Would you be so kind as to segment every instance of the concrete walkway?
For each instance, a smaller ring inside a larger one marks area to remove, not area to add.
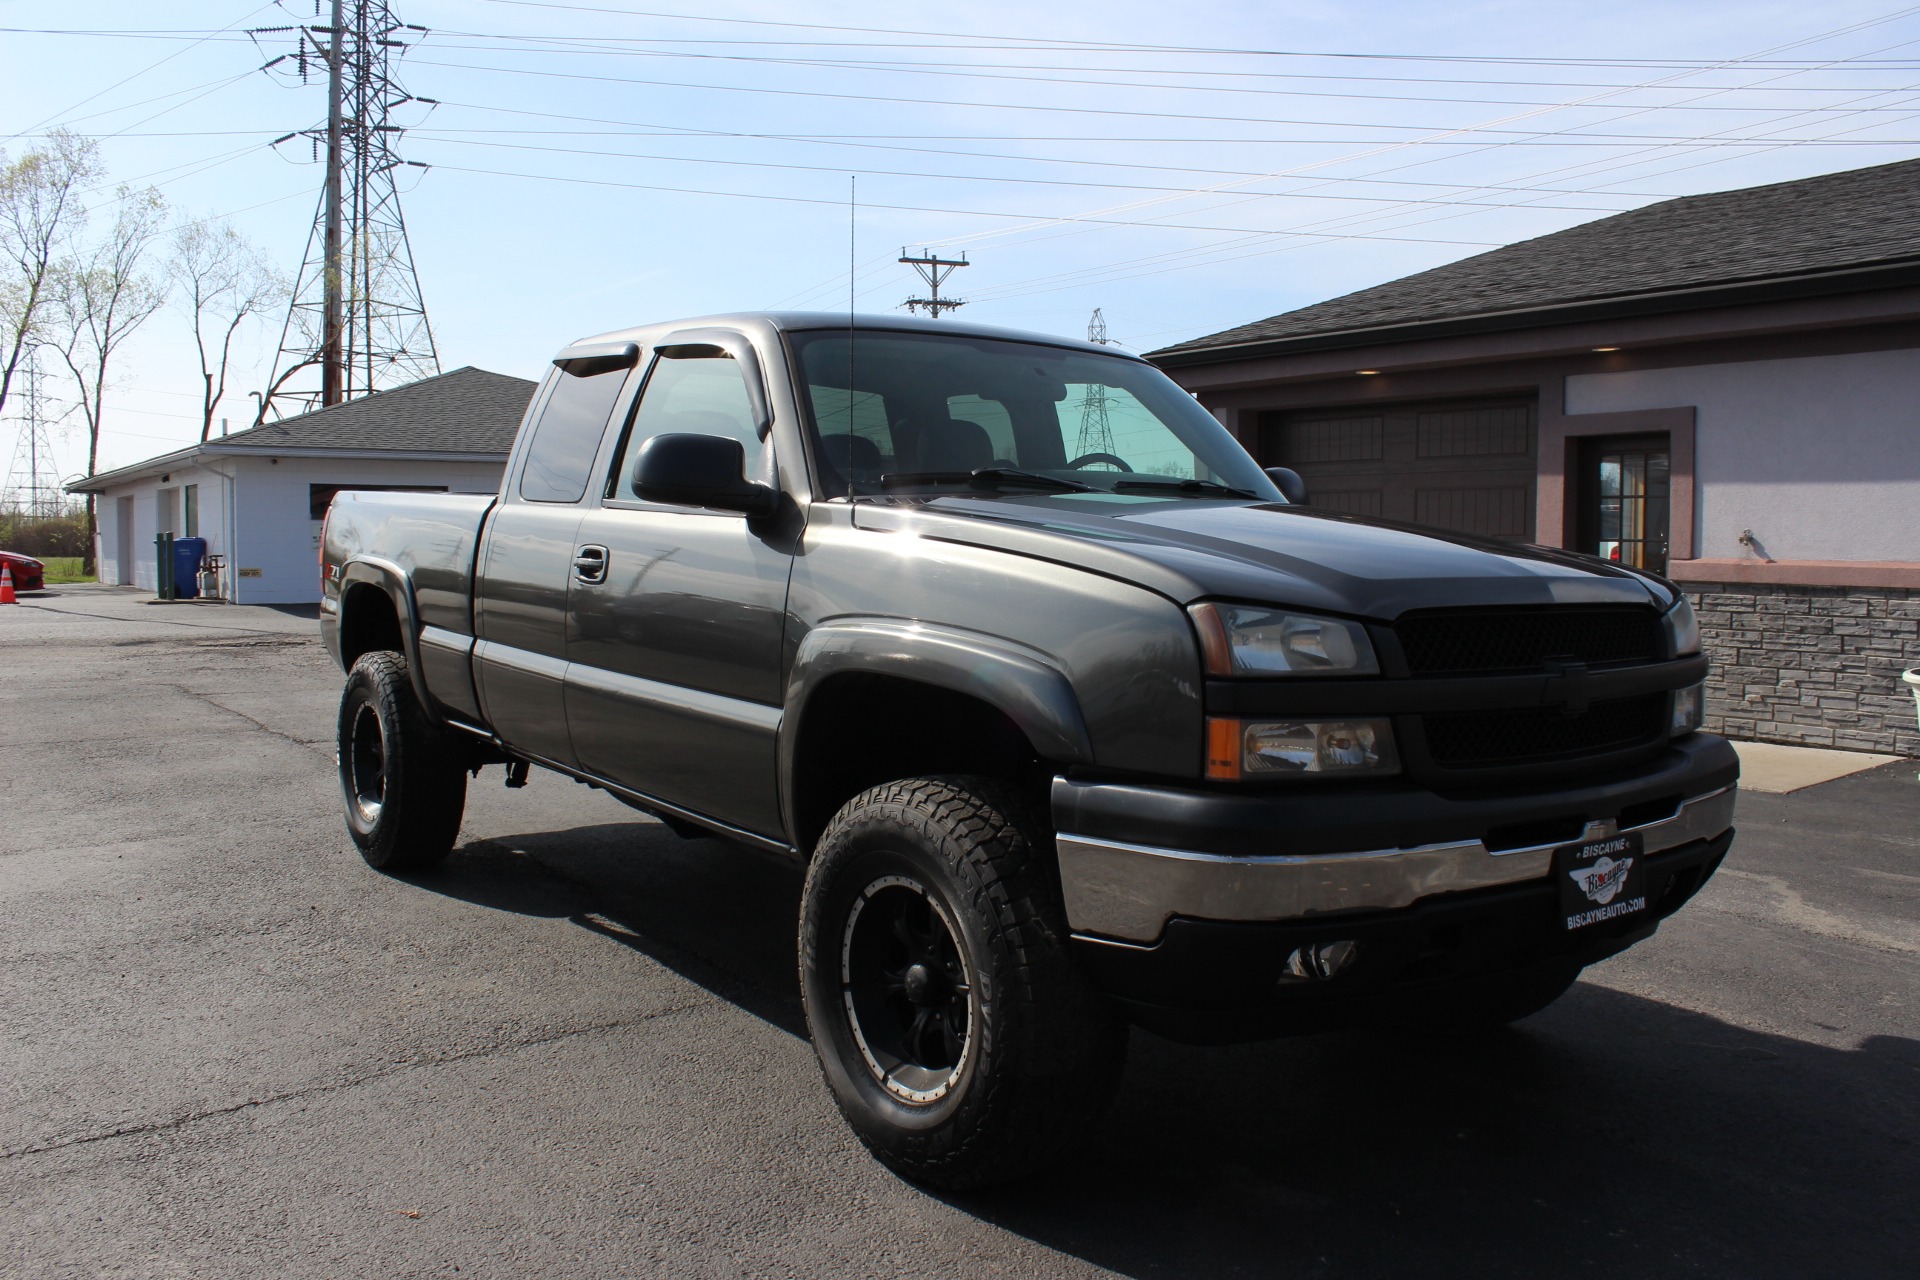
[[[1751,742],[1734,742],[1741,761],[1741,790],[1784,794],[1896,762],[1900,756]]]

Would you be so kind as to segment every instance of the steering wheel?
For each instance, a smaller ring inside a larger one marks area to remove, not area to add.
[[[1091,452],[1074,459],[1067,464],[1068,469],[1080,469],[1092,463],[1108,463],[1124,472],[1131,473],[1135,470],[1123,459],[1114,454],[1106,452]]]

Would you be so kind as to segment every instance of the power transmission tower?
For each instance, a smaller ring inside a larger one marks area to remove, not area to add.
[[[968,266],[964,251],[959,259],[944,259],[925,250],[917,257],[908,256],[904,247],[899,263],[913,266],[928,288],[928,296],[908,299],[904,303],[911,313],[924,306],[931,317],[936,318],[945,310],[953,310],[965,305],[965,299],[940,298],[940,286],[955,270]]]
[[[31,351],[21,369],[20,412],[17,440],[6,487],[6,505],[8,509],[41,518],[62,515],[66,506],[58,476],[49,434],[52,423],[48,402],[42,390],[38,354]]]
[[[326,123],[279,138],[274,146],[305,136],[315,159],[324,158],[326,174],[303,262],[297,277],[272,376],[256,421],[318,408],[439,373],[438,356],[410,249],[395,178],[399,169],[428,167],[399,157],[395,149],[405,129],[391,121],[391,112],[409,102],[437,103],[408,94],[395,79],[391,65],[426,28],[399,22],[384,0],[330,0],[330,21],[296,27],[256,29],[253,35],[292,34],[297,48],[266,65],[286,64],[302,85],[324,71],[329,94]]]
[[[1115,444],[1109,420],[1109,405],[1106,384],[1095,381],[1087,384],[1083,401],[1080,430],[1077,445],[1076,458],[1098,453],[1115,454]],[[1109,342],[1101,309],[1095,308],[1089,321],[1088,341],[1104,345]]]

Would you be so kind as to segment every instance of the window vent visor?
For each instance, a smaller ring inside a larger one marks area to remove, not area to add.
[[[567,349],[552,359],[553,364],[572,376],[584,378],[620,369],[632,368],[638,363],[640,350],[636,343],[611,343],[581,344]]]

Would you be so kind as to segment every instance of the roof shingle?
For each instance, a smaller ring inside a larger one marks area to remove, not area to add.
[[[1478,255],[1310,306],[1152,352],[1158,356],[1429,321],[1436,321],[1845,269],[1920,257],[1920,159],[1788,182],[1664,201]]]
[[[318,449],[381,452],[430,452],[507,454],[536,384],[527,380],[467,366],[440,375],[216,439],[215,444],[272,449]]]

